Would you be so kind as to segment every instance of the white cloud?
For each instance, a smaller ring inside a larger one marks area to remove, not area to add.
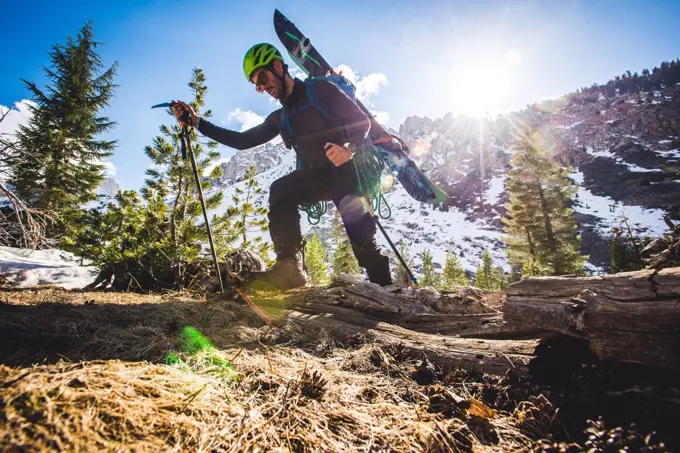
[[[117,170],[116,166],[111,162],[109,161],[105,161],[101,164],[105,166],[104,171],[104,175],[108,178],[112,178],[116,176]]]
[[[387,77],[381,73],[372,73],[367,76],[360,79],[357,84],[357,94],[360,99],[367,99],[374,95],[377,95],[379,91],[381,86],[386,86],[388,83]]]
[[[350,67],[344,64],[342,64],[335,68],[335,72],[342,72],[342,75],[355,85],[356,89],[357,98],[364,103],[372,106],[370,99],[379,93],[381,87],[388,85],[388,80],[386,75],[382,73],[372,73],[365,76],[361,76]]]
[[[303,80],[307,78],[307,75],[300,69],[296,66],[289,66],[289,73],[292,78],[299,78]]]
[[[389,121],[390,117],[389,113],[384,111],[371,111],[372,115],[376,118],[377,122],[383,125],[384,125]]]
[[[240,127],[239,131],[242,132],[260,124],[264,121],[264,117],[261,116],[254,112],[249,110],[245,111],[238,108],[237,109],[229,113],[228,119],[230,122],[233,121],[240,123]]]
[[[19,125],[27,125],[32,115],[29,108],[31,105],[35,106],[35,102],[28,100],[22,100],[9,107],[0,105],[0,118],[11,108],[12,108],[5,118],[0,124],[0,134],[4,135],[6,139],[8,135],[13,136]]]
[[[238,108],[228,114],[228,121],[231,122],[233,121],[239,123],[240,125],[239,131],[242,132],[258,125],[264,122],[265,118],[262,116],[250,110],[245,111]],[[278,136],[272,140],[271,143],[276,144],[281,142],[282,140],[280,136]]]

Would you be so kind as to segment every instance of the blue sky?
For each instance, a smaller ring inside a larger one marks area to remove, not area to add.
[[[204,0],[200,2],[120,0],[115,2],[67,1],[4,2],[0,25],[5,38],[0,53],[0,104],[6,106],[30,96],[20,78],[43,83],[42,66],[48,63],[47,53],[51,45],[77,33],[79,26],[93,18],[96,38],[105,44],[99,51],[105,63],[119,62],[116,96],[104,113],[119,124],[108,136],[120,140],[115,155],[110,158],[117,169],[116,178],[124,188],[140,188],[148,162],[142,150],[152,140],[162,122],[170,120],[163,112],[149,110],[150,105],[172,99],[189,99],[187,83],[193,67],[200,66],[205,70],[209,89],[207,103],[214,113],[214,121],[237,130],[277,107],[245,81],[241,69],[243,52],[255,42],[267,41],[279,44],[272,25],[273,9],[278,8],[306,34],[331,64],[351,67],[364,91],[364,99],[395,129],[410,115],[438,117],[450,111],[472,114],[508,111],[545,98],[555,97],[596,82],[603,82],[626,70],[637,71],[680,56],[680,2],[594,1],[382,1],[259,1]],[[222,146],[224,157],[234,151]]]

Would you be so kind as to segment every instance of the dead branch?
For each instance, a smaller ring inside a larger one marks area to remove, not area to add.
[[[6,196],[12,209],[14,218],[12,218],[12,214],[0,213],[0,244],[11,245],[18,239],[19,245],[24,248],[36,249],[42,247],[50,245],[50,241],[46,236],[46,229],[48,224],[54,221],[54,217],[50,214],[44,211],[37,210],[27,207],[25,203],[14,194],[4,183],[0,181],[0,193]]]

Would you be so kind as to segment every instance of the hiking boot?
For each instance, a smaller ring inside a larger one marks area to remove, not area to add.
[[[383,256],[379,261],[372,266],[365,268],[370,282],[375,283],[381,286],[388,286],[393,284],[392,280],[392,276],[390,271],[389,262],[388,258]]]
[[[249,288],[264,289],[275,289],[283,291],[296,288],[302,287],[307,284],[307,275],[303,267],[300,254],[297,254],[295,258],[285,259],[279,259],[268,271],[254,272],[251,274],[247,285]]]

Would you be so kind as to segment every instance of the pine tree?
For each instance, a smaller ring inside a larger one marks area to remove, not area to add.
[[[394,268],[395,270],[395,279],[394,277],[395,284],[400,284],[406,286],[413,284],[408,273],[402,264],[399,261]],[[410,269],[413,269],[413,260],[410,255],[405,243],[401,239],[398,243],[398,250],[404,261]]]
[[[40,89],[35,83],[24,80],[37,106],[31,108],[32,118],[27,126],[20,126],[17,135],[16,154],[11,162],[10,181],[19,196],[35,208],[56,212],[62,220],[68,222],[68,217],[84,203],[96,199],[95,190],[104,178],[103,161],[112,154],[116,141],[99,139],[100,135],[112,129],[115,123],[107,118],[99,116],[100,111],[108,105],[116,86],[113,82],[118,64],[106,68],[95,49],[100,43],[95,41],[91,21],[81,28],[75,40],[69,37],[66,44],[55,44],[50,53],[51,66],[44,69],[48,83],[44,89]]]
[[[470,284],[462,267],[461,266],[453,248],[450,248],[447,254],[443,274],[443,283],[442,288],[445,290],[453,290],[460,286],[466,286]]]
[[[182,127],[175,124],[173,115],[173,126],[162,125],[161,132],[145,150],[153,165],[146,170],[147,178],[139,195],[133,191],[121,191],[102,216],[83,216],[84,225],[68,238],[77,246],[82,238],[99,237],[99,243],[80,251],[81,256],[91,257],[104,273],[109,272],[114,278],[114,287],[121,289],[158,290],[171,288],[180,289],[206,276],[212,265],[207,248],[208,238],[191,162],[182,156],[179,135]],[[213,214],[210,220],[218,256],[223,256],[236,247],[244,245],[243,228],[235,228],[236,221],[242,226],[260,225],[264,212],[255,208],[242,209],[252,201],[252,194],[257,192],[257,184],[246,181],[251,197],[250,201],[239,200],[238,207],[232,206],[224,215]],[[196,159],[203,190],[207,193],[212,180],[219,177],[222,168],[213,164],[218,155],[215,142],[202,143],[193,130],[189,136]],[[193,96],[192,107],[200,114],[207,89],[203,72],[196,68],[189,83]],[[219,192],[204,199],[210,212],[221,205],[223,194]],[[245,247],[261,247],[256,241],[246,241]],[[205,111],[202,116],[211,117],[210,111]],[[209,175],[205,174],[207,168],[213,168]]]
[[[505,273],[505,272],[501,266],[496,266],[494,270],[494,281],[495,289],[503,291],[507,290],[508,284],[508,278]]]
[[[326,254],[320,240],[316,234],[314,234],[306,241],[305,254],[305,262],[309,279],[313,285],[323,285],[330,282],[329,270],[328,267]]]
[[[153,145],[145,147],[145,153],[152,161],[153,165],[146,170],[147,177],[142,193],[147,202],[157,205],[166,200],[170,201],[169,211],[158,215],[167,215],[168,231],[166,248],[165,252],[175,273],[175,284],[181,287],[185,279],[185,268],[202,256],[203,244],[207,244],[207,231],[203,219],[202,210],[190,161],[182,157],[180,136],[181,126],[176,123],[172,126],[163,125],[159,128],[162,133],[153,140]],[[195,155],[204,194],[211,186],[211,180],[218,178],[221,172],[221,166],[213,164],[219,156],[216,142],[212,141],[203,144],[195,131],[191,130],[189,139]],[[233,248],[233,243],[242,238],[239,231],[232,224],[239,211],[232,206],[225,214],[212,216],[210,220],[218,256],[222,256]],[[193,98],[190,104],[196,112],[206,117],[211,117],[210,111],[201,112],[207,90],[205,75],[200,68],[195,68],[189,83]],[[205,199],[207,211],[213,210],[220,206],[223,200],[223,192],[217,192]],[[203,170],[212,166],[210,177],[205,177]]]
[[[361,275],[361,268],[358,263],[355,256],[350,242],[344,229],[342,221],[338,211],[336,209],[332,222],[332,237],[337,245],[336,246],[333,258],[333,276],[337,276],[343,273],[357,277]]]
[[[482,257],[482,262],[478,265],[474,282],[475,287],[486,290],[495,290],[499,288],[499,284],[496,273],[494,269],[491,256],[487,249],[484,249]]]
[[[76,242],[73,247],[79,255],[88,259],[101,269],[102,274],[107,273],[114,286],[121,290],[158,290],[176,287],[175,274],[169,254],[174,251],[169,240],[167,209],[163,199],[147,199],[145,205],[136,191],[120,191],[103,214],[91,209],[83,219],[85,225],[80,232],[86,238],[91,231],[91,237],[96,237],[98,241],[88,246],[81,242]]]
[[[96,262],[101,254],[104,246],[101,235],[102,231],[103,213],[96,209],[75,211],[72,219],[73,221],[68,229],[68,233],[61,239],[61,247],[65,250],[70,251],[81,258],[81,266],[86,258],[89,261]]]
[[[507,243],[510,265],[521,266],[529,273],[523,275],[543,275],[583,274],[586,257],[580,255],[580,236],[576,235],[577,226],[570,206],[577,189],[567,177],[566,172],[550,159],[548,151],[540,145],[540,140],[537,134],[530,134],[525,131],[520,134],[515,146],[516,152],[511,161],[513,168],[508,174],[506,185],[510,200],[507,205],[508,213],[503,219],[505,235],[503,239]]]
[[[435,271],[433,260],[433,257],[429,249],[425,249],[421,252],[422,268],[422,278],[420,282],[421,286],[429,286],[435,288],[439,288],[441,284],[441,275]]]
[[[267,208],[264,206],[254,206],[254,198],[263,194],[263,190],[259,183],[255,177],[255,166],[251,163],[245,175],[245,189],[237,187],[232,198],[233,203],[231,208],[231,212],[237,219],[234,226],[238,233],[240,238],[240,247],[243,249],[252,249],[266,259],[268,258],[270,247],[270,243],[262,240],[262,236],[257,236],[252,240],[248,238],[248,233],[263,232],[268,230]]]

